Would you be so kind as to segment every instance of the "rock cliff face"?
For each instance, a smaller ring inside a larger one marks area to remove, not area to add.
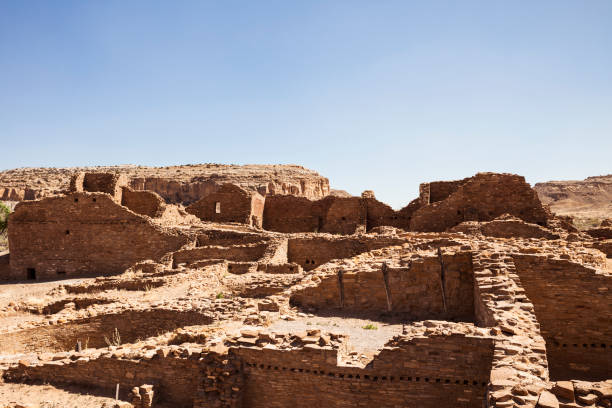
[[[57,194],[68,189],[70,177],[80,171],[121,173],[128,177],[130,187],[136,190],[151,190],[158,193],[168,202],[189,204],[216,190],[224,183],[231,183],[248,190],[257,191],[261,194],[287,194],[314,199],[318,199],[327,196],[330,191],[328,179],[311,170],[295,165],[241,165],[201,164],[164,167],[130,166],[89,167],[85,168],[23,168],[0,172],[0,200],[11,201],[18,201],[36,199]]]
[[[543,203],[549,205],[552,211],[559,215],[568,215],[573,217],[577,226],[585,228],[597,226],[602,219],[608,218],[612,218],[612,175],[590,177],[581,181],[552,181],[544,183],[537,183],[534,187]]]

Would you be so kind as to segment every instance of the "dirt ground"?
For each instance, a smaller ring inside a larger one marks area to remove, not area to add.
[[[17,402],[24,407],[30,406],[44,408],[98,408],[105,407],[112,408],[117,401],[110,397],[113,392],[109,390],[109,397],[104,397],[90,394],[90,391],[81,387],[67,387],[63,389],[48,385],[30,385],[22,384],[0,383],[0,407]]]

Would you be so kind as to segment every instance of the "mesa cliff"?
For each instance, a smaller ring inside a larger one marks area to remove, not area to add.
[[[602,176],[589,177],[581,181],[553,181],[535,184],[534,188],[543,204],[549,205],[552,211],[558,215],[565,215],[572,216],[579,227],[593,227],[598,225],[601,220],[612,216],[612,175],[606,175]]]
[[[59,194],[66,191],[71,177],[80,171],[91,171],[123,174],[128,178],[130,187],[136,190],[148,190],[156,192],[168,202],[188,204],[216,191],[223,183],[230,183],[261,194],[287,194],[314,199],[324,198],[330,193],[329,180],[316,172],[297,165],[234,165],[212,164],[196,164],[163,167],[135,166],[131,165],[117,166],[58,168],[21,168],[0,172],[0,200],[9,201],[32,200]]]

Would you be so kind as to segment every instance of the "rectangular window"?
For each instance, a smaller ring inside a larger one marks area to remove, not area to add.
[[[220,214],[221,212],[221,204],[220,202],[216,202],[215,205],[215,213]]]

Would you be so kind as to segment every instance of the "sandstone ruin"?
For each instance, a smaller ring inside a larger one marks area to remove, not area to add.
[[[126,172],[83,169],[62,173],[61,188],[36,190],[22,185],[34,201],[5,187],[3,195],[20,200],[9,219],[9,254],[0,255],[0,302],[0,407],[31,403],[24,396],[46,386],[51,399],[73,394],[74,406],[111,407],[313,407],[527,407],[560,408],[612,407],[612,294],[612,223],[608,222],[581,232],[541,203],[536,191],[520,175],[483,173],[462,180],[422,183],[418,198],[396,211],[367,191],[358,198],[330,194],[329,181],[297,165],[288,169],[284,183],[269,177],[274,166],[259,166],[237,176],[175,178],[141,180],[136,166]],[[14,396],[14,404],[2,400],[2,389]]]

